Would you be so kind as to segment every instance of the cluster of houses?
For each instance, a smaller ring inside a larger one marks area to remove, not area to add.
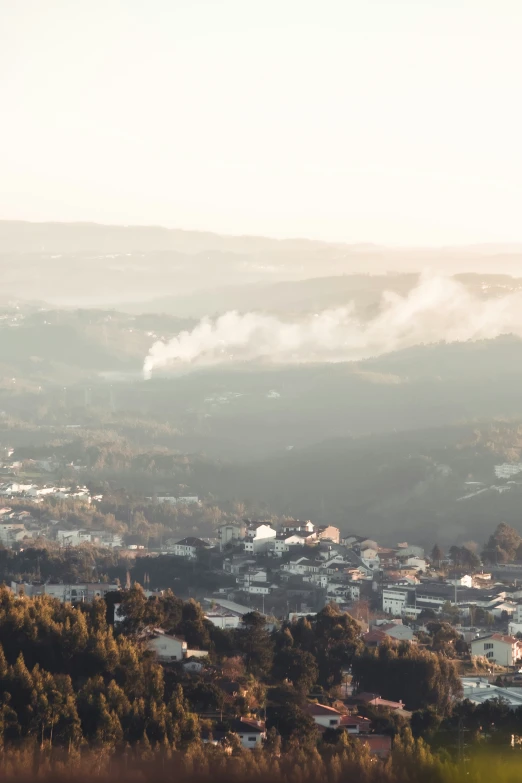
[[[9,506],[2,506],[0,510],[0,544],[8,549],[42,539],[54,542],[63,547],[73,547],[88,543],[101,547],[123,547],[123,539],[121,535],[104,530],[86,530],[81,528],[71,529],[63,529],[59,520],[35,518],[28,510],[14,511]]]
[[[92,496],[88,488],[84,486],[59,486],[51,484],[40,485],[32,482],[12,480],[5,482],[0,485],[0,497],[7,499],[26,499],[32,503],[42,502],[45,497],[53,497],[59,499],[73,499],[82,501],[89,504],[94,500],[101,500],[101,496]]]
[[[395,578],[415,580],[427,567],[422,548],[402,543],[393,548],[381,548],[375,540],[355,535],[342,536],[338,527],[330,525],[316,525],[309,521],[288,520],[278,530],[269,523],[246,520],[242,522],[226,523],[218,528],[216,544],[194,537],[167,541],[161,552],[196,561],[206,550],[212,550],[218,557],[223,573],[232,578],[235,584],[227,590],[231,594],[267,597],[283,592],[290,603],[302,606],[304,612],[333,600],[342,605],[349,605],[371,591],[371,585],[385,571]]]

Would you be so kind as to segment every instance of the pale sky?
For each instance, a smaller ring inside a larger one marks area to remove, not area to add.
[[[522,0],[6,0],[0,1],[0,218],[160,225],[190,229],[394,244],[439,244],[522,241]]]

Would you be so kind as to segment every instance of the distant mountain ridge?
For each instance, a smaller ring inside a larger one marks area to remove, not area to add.
[[[251,235],[229,235],[210,232],[150,225],[117,225],[88,222],[43,222],[0,220],[0,252],[82,252],[103,251],[107,252],[174,251],[185,253],[197,253],[209,250],[220,250],[224,252],[252,253],[265,252],[327,250],[358,254],[412,255],[432,258],[437,255],[454,256],[468,255],[485,256],[511,254],[522,254],[522,243],[492,243],[462,246],[423,247],[419,246],[384,246],[369,242],[337,242],[299,237],[279,238]]]

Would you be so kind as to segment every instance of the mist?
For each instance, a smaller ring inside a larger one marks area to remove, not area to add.
[[[416,287],[404,296],[388,291],[382,295],[378,314],[366,322],[357,312],[353,301],[342,307],[308,315],[293,323],[265,313],[230,311],[213,320],[205,317],[192,331],[183,331],[168,342],[158,341],[153,344],[144,362],[143,372],[146,379],[156,370],[168,367],[207,366],[244,361],[256,361],[278,364],[345,362],[361,360],[421,344],[491,339],[510,333],[522,337],[522,293],[518,292],[492,299],[483,299],[471,293],[459,282],[449,278],[424,275]]]

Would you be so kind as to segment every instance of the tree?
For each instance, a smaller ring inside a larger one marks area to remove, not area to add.
[[[273,676],[279,680],[288,680],[293,684],[295,688],[304,692],[309,692],[317,680],[318,674],[318,668],[314,656],[309,652],[293,647],[286,647],[278,651],[274,659]]]
[[[484,560],[490,563],[501,562],[509,562],[515,559],[518,550],[522,543],[522,539],[518,532],[513,528],[504,523],[500,523],[497,527],[495,531],[490,537],[484,549],[482,556]]]
[[[436,544],[435,544],[432,550],[431,555],[431,560],[434,566],[435,565],[438,569],[444,556],[442,549]]]
[[[259,613],[254,611],[243,615],[243,628],[238,631],[238,639],[241,651],[245,654],[245,663],[248,670],[253,674],[257,676],[263,676],[268,674],[271,670],[273,659],[273,643],[270,635],[266,627],[266,620],[264,616]]]

